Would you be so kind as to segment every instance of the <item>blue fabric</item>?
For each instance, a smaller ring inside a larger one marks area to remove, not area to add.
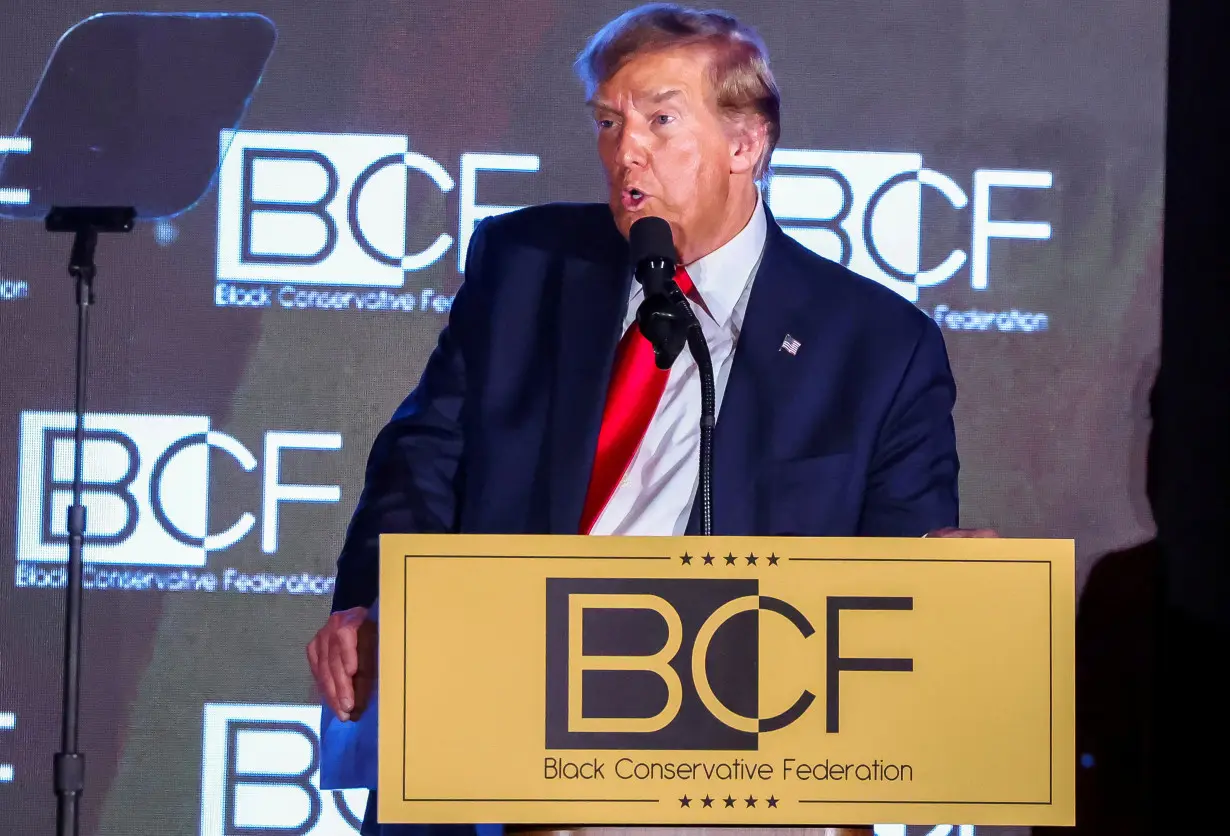
[[[327,790],[357,788],[375,789],[377,785],[378,735],[377,723],[378,711],[378,694],[373,692],[368,705],[356,720],[342,721],[326,706],[322,706],[320,736],[322,754],[319,777],[320,787]]]

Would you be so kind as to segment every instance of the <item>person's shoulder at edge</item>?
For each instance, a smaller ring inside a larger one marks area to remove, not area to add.
[[[626,242],[615,225],[609,206],[601,203],[556,202],[529,206],[486,218],[480,225],[488,249],[512,246],[542,250],[563,256],[592,260],[606,260],[626,257]]]

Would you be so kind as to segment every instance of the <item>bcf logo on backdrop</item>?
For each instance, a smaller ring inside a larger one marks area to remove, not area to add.
[[[220,136],[223,161],[219,172],[218,280],[402,288],[406,271],[422,270],[438,262],[456,243],[458,269],[463,269],[465,252],[474,227],[481,219],[521,207],[477,203],[477,178],[481,171],[537,172],[540,164],[537,154],[461,154],[457,237],[442,229],[422,251],[406,252],[408,177],[426,177],[442,194],[458,187],[453,177],[438,161],[410,150],[407,136],[387,135],[226,131]]]
[[[337,451],[343,443],[338,433],[268,431],[265,435],[261,460],[232,436],[211,429],[208,416],[94,414],[86,415],[83,469],[83,501],[87,515],[84,557],[90,563],[204,567],[208,553],[228,549],[247,535],[257,524],[253,513],[245,512],[220,531],[209,532],[209,448],[224,451],[244,472],[262,471],[261,542],[266,554],[278,550],[279,506],[286,502],[340,502],[340,486],[288,484],[281,481],[282,460],[286,450]],[[66,511],[71,502],[74,416],[68,413],[24,412],[21,417],[17,557],[19,561],[64,561],[67,555]]]
[[[918,301],[919,289],[947,282],[969,262],[971,288],[985,291],[989,284],[990,242],[994,239],[1048,240],[1051,236],[1051,224],[1042,221],[992,220],[991,199],[998,189],[1051,189],[1054,180],[1051,171],[979,169],[973,175],[971,252],[955,249],[936,266],[922,266],[922,191],[925,186],[941,194],[957,211],[968,208],[972,199],[954,180],[940,172],[925,168],[921,154],[779,149],[772,156],[773,175],[770,179],[768,204],[786,232],[813,251],[891,288],[913,303]]]
[[[241,834],[296,834],[300,836],[341,836],[358,832],[366,804],[367,790],[321,791],[319,784],[320,750],[319,732],[320,706],[307,705],[267,705],[208,703],[204,705],[201,791],[201,836],[237,836]]]

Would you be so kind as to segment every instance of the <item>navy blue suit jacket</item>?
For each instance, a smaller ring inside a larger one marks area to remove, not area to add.
[[[420,382],[375,440],[367,465],[366,481],[340,555],[333,610],[371,604],[378,594],[378,538],[381,533],[577,534],[611,369],[631,290],[626,245],[606,205],[551,204],[488,218],[475,230],[467,257],[465,279]],[[715,534],[811,536],[915,536],[958,523],[958,462],[952,413],[956,391],[940,330],[930,318],[893,292],[815,254],[787,236],[770,216],[765,252],[751,293],[714,435],[714,530]],[[802,344],[795,356],[780,348],[787,334]],[[698,530],[695,510],[690,531]]]

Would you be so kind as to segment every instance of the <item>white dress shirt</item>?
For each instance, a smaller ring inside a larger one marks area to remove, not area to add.
[[[630,467],[591,529],[592,534],[677,536],[685,533],[699,482],[701,395],[699,369],[686,346],[671,368],[665,390]],[[756,208],[743,230],[720,248],[685,267],[696,289],[688,295],[709,347],[715,375],[715,405],[719,412],[753,280],[762,258],[767,228],[766,216],[758,194]],[[644,290],[634,281],[623,330],[633,324]]]

